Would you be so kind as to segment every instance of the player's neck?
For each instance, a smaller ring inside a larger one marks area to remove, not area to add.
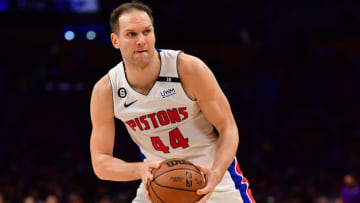
[[[160,70],[161,61],[160,60],[160,56],[158,52],[154,52],[154,57],[152,57],[150,62],[146,65],[141,66],[125,62],[125,72],[128,82],[131,86],[135,90],[144,94],[147,94],[150,90],[156,81],[158,77]]]

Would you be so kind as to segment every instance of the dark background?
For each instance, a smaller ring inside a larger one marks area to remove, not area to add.
[[[254,197],[257,202],[317,202],[320,196],[327,202],[332,202],[338,195],[345,173],[352,173],[358,178],[360,174],[360,93],[360,2],[353,0],[242,0],[202,1],[142,1],[148,3],[154,12],[157,48],[178,49],[201,58],[213,71],[229,100],[238,125],[240,140],[237,157],[244,174],[249,180]],[[54,194],[60,202],[128,202],[133,198],[138,182],[121,183],[99,180],[92,170],[89,147],[91,128],[89,105],[92,86],[111,68],[121,60],[120,53],[110,45],[108,20],[111,10],[124,1],[106,0],[0,0],[0,98],[0,202],[22,202],[28,196],[42,203],[50,194]],[[139,161],[141,156],[118,120],[118,127],[114,154],[128,161]],[[80,12],[90,1],[99,7],[87,12]],[[64,40],[64,32],[74,30],[75,38],[70,41]],[[87,40],[85,36],[90,29],[97,33],[95,40]]]

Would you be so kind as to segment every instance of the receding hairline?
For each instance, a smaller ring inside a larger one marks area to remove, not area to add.
[[[136,8],[132,8],[130,9],[125,11],[119,15],[118,20],[117,18],[118,23],[120,22],[120,18],[125,15],[128,14],[135,12],[141,12],[145,14],[146,14],[146,15],[150,21],[151,23],[151,25],[153,25],[153,21],[146,11],[140,10]]]
[[[120,26],[120,21],[121,17],[130,18],[125,15],[127,15],[137,10],[146,14],[146,15],[149,20],[150,21],[145,23],[147,24],[143,24],[146,29],[152,28],[154,27],[153,23],[151,19],[146,12],[141,10],[135,9],[134,10],[134,11],[130,11],[130,10],[123,13],[119,17],[117,21],[118,23],[118,28],[117,32],[120,32],[121,27],[122,27],[124,26]],[[124,29],[126,30],[122,30],[126,32],[130,31],[134,31],[134,29],[128,28]]]
[[[133,2],[129,3],[125,3],[119,6],[112,11],[110,17],[110,24],[111,30],[113,33],[117,33],[119,30],[119,20],[122,15],[127,14],[132,12],[141,11],[146,13],[150,20],[152,25],[154,26],[154,21],[152,13],[152,9],[147,5],[140,2]]]

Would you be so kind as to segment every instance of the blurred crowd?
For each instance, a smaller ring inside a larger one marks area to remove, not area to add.
[[[222,4],[210,3],[203,14],[194,18],[204,5],[187,1],[174,1],[175,7],[171,2],[153,4],[158,48],[179,49],[199,57],[206,62],[216,76],[231,105],[239,129],[240,141],[237,157],[241,168],[249,181],[255,200],[260,203],[359,203],[357,188],[360,175],[360,115],[360,7],[358,2],[349,0],[345,1],[261,1],[226,1]],[[92,171],[89,147],[91,128],[89,105],[92,87],[98,79],[120,60],[120,55],[108,44],[100,40],[91,42],[66,42],[56,25],[45,27],[39,16],[29,17],[33,24],[19,24],[24,19],[11,14],[0,14],[2,19],[11,19],[3,25],[13,32],[0,34],[4,47],[0,64],[0,133],[0,203],[22,202],[27,203],[85,202],[104,203],[128,203],[134,197],[139,181],[124,183],[99,180]],[[130,139],[120,121],[117,126],[114,154],[128,161],[137,161],[141,158],[138,149]],[[100,21],[106,27],[108,13],[117,1],[101,1],[104,13]],[[354,193],[354,200],[347,197]]]

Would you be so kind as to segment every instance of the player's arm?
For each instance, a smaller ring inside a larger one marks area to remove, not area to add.
[[[150,162],[146,163],[140,162],[126,162],[120,159],[113,157],[113,151],[115,136],[115,128],[113,108],[112,89],[108,76],[106,75],[95,84],[92,94],[90,105],[90,110],[92,125],[92,132],[90,142],[90,146],[92,165],[95,173],[100,179],[118,181],[129,181],[142,178],[146,174],[150,174],[148,171],[149,167],[158,166],[155,164]]]
[[[186,92],[191,98],[196,100],[205,116],[211,124],[213,124],[219,133],[219,137],[216,146],[215,159],[211,168],[207,169],[200,166],[200,169],[209,175],[208,183],[206,187],[197,192],[204,194],[208,194],[201,200],[204,201],[208,199],[216,185],[220,182],[224,174],[230,165],[236,155],[238,144],[238,131],[228,100],[220,88],[213,74],[210,70],[200,59],[182,53],[179,55],[178,62],[179,72],[182,83]]]

